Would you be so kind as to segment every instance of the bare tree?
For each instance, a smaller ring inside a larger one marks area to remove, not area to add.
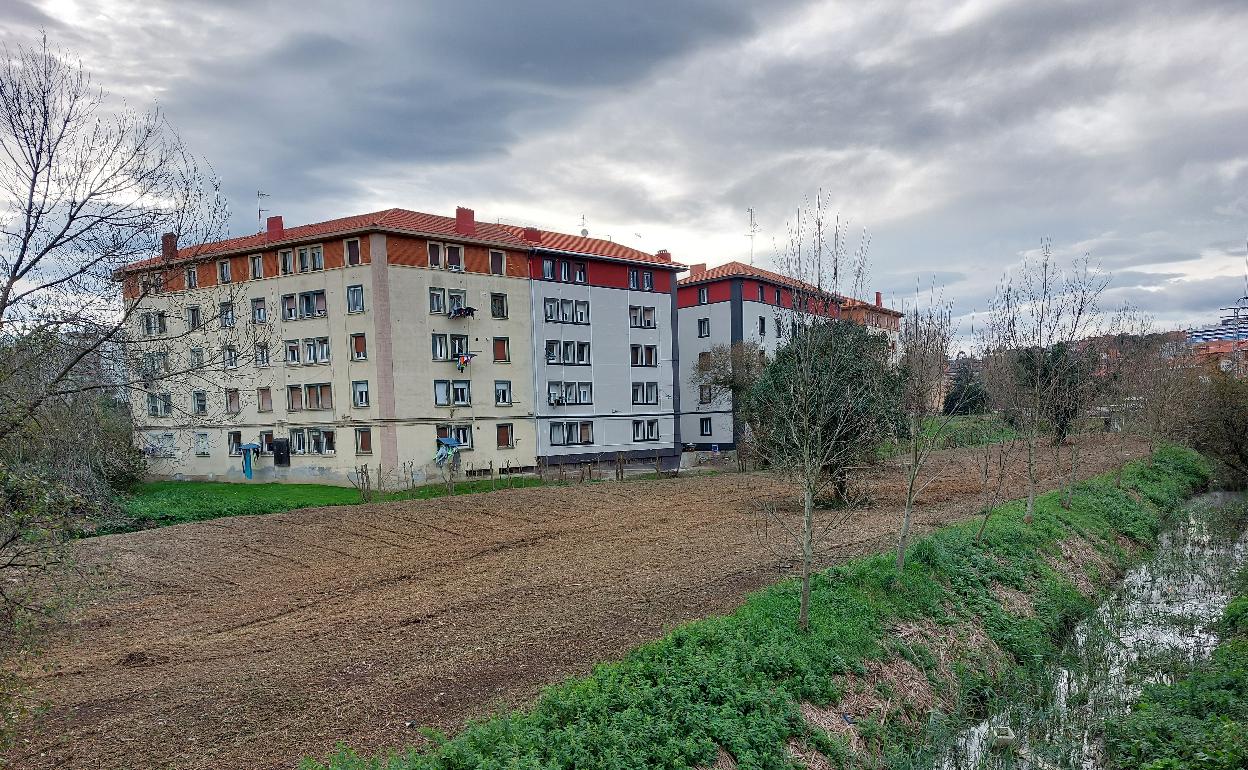
[[[932,453],[942,447],[958,410],[945,410],[944,405],[948,363],[953,332],[951,307],[934,301],[921,309],[916,300],[915,306],[901,321],[899,341],[902,377],[901,404],[906,419],[901,451],[895,459],[905,479],[906,491],[903,518],[897,546],[896,570],[900,574],[904,566],[916,499],[940,474],[934,473],[923,474]]]
[[[748,340],[727,345],[716,345],[699,354],[693,370],[692,381],[698,389],[699,403],[726,405],[731,407],[738,468],[743,472],[748,469],[753,440],[748,425],[741,417],[741,407],[746,397],[763,372],[767,362],[766,351],[757,341]]]
[[[837,291],[842,281],[857,287],[865,268],[867,244],[865,236],[853,256],[848,253],[846,227],[838,220],[829,221],[822,197],[799,214],[790,228],[787,249],[779,256],[784,272],[794,280],[787,300],[777,311],[777,327],[784,335],[780,348],[748,395],[745,413],[759,450],[774,472],[797,488],[797,509],[772,500],[756,505],[766,520],[778,525],[784,544],[801,554],[801,588],[798,623],[803,630],[809,628],[811,579],[821,550],[845,519],[848,508],[847,480],[850,469],[874,453],[892,428],[890,402],[895,396],[895,376],[890,369],[888,339],[837,317],[843,296]]]
[[[982,343],[987,358],[993,360],[986,370],[992,375],[984,379],[992,401],[1016,426],[1026,449],[1028,490],[1025,522],[1033,520],[1038,485],[1036,456],[1042,436],[1051,430],[1049,419],[1054,399],[1060,385],[1048,360],[1055,345],[1073,346],[1078,341],[1097,332],[1100,319],[1097,303],[1109,280],[1084,257],[1076,262],[1070,270],[1063,270],[1056,264],[1050,242],[1045,239],[1038,259],[1027,258],[1001,282],[992,303]]]

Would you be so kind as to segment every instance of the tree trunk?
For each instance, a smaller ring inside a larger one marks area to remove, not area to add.
[[[803,631],[809,631],[809,610],[811,590],[811,579],[814,557],[813,534],[814,525],[813,506],[813,492],[808,486],[804,493],[804,512],[802,546],[802,561],[801,594],[799,610],[799,628]]]
[[[899,577],[905,567],[905,555],[908,544],[908,538],[913,516],[916,483],[919,468],[918,463],[919,447],[916,443],[917,439],[912,438],[911,451],[911,463],[907,473],[907,488],[903,519],[898,545],[896,560],[896,571]]]
[[[1027,443],[1028,487],[1028,492],[1024,522],[1029,525],[1033,522],[1034,518],[1035,501],[1037,482],[1036,478],[1035,455],[1035,436],[1029,436]]]
[[[1077,476],[1078,448],[1078,443],[1077,441],[1072,444],[1070,451],[1070,462],[1068,482],[1064,497],[1063,507],[1067,510],[1071,509],[1073,502],[1073,488],[1076,482]]]

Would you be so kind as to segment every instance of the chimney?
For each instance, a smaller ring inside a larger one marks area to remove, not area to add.
[[[462,235],[470,236],[475,235],[475,214],[473,210],[465,207],[456,207],[456,217],[455,232]]]
[[[164,261],[169,262],[176,259],[178,250],[178,236],[174,233],[163,233],[161,243],[161,254]]]
[[[535,243],[541,243],[541,231],[534,227],[524,227],[522,234],[522,239],[528,242]]]
[[[279,215],[267,217],[266,228],[266,232],[269,240],[281,240],[284,236],[284,228],[283,217]]]
[[[882,292],[876,290],[875,295],[875,304],[877,308],[883,308],[882,297]]]
[[[689,275],[692,276],[706,272],[707,267],[707,263],[698,263],[689,266]]]
[[[671,262],[671,256],[670,252],[666,249],[661,249],[655,254],[658,258],[666,262]]]

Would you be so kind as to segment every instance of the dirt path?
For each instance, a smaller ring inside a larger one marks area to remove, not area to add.
[[[51,705],[10,760],[21,768],[291,768],[302,755],[325,756],[340,739],[366,752],[411,744],[418,738],[405,721],[453,729],[466,718],[531,700],[540,687],[589,669],[687,620],[732,609],[748,591],[778,580],[776,558],[761,543],[742,502],[776,488],[766,475],[734,475],[528,489],[443,499],[225,519],[89,540],[79,546],[83,562],[105,566],[110,585],[80,611],[71,635],[54,642],[35,693]],[[856,515],[838,543],[838,557],[887,548],[896,536],[900,487],[891,467],[870,480],[875,508]],[[916,519],[921,531],[970,515],[974,507],[973,458],[966,452],[948,452],[937,459],[952,469],[948,479],[932,486]],[[1098,436],[1084,448],[1081,476],[1108,471],[1122,454],[1143,455],[1139,443],[1111,452]],[[1055,476],[1046,452],[1043,475]]]

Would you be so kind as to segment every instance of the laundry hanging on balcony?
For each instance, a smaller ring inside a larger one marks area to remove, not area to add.
[[[451,319],[464,317],[471,318],[475,317],[476,310],[474,307],[464,306],[452,306],[448,315]]]
[[[461,374],[465,371],[467,366],[475,356],[475,353],[465,353],[457,356],[456,363],[456,368]]]
[[[456,439],[447,437],[438,437],[437,442],[438,447],[434,459],[435,465],[440,468],[449,460],[453,461],[457,453],[461,443]]]

